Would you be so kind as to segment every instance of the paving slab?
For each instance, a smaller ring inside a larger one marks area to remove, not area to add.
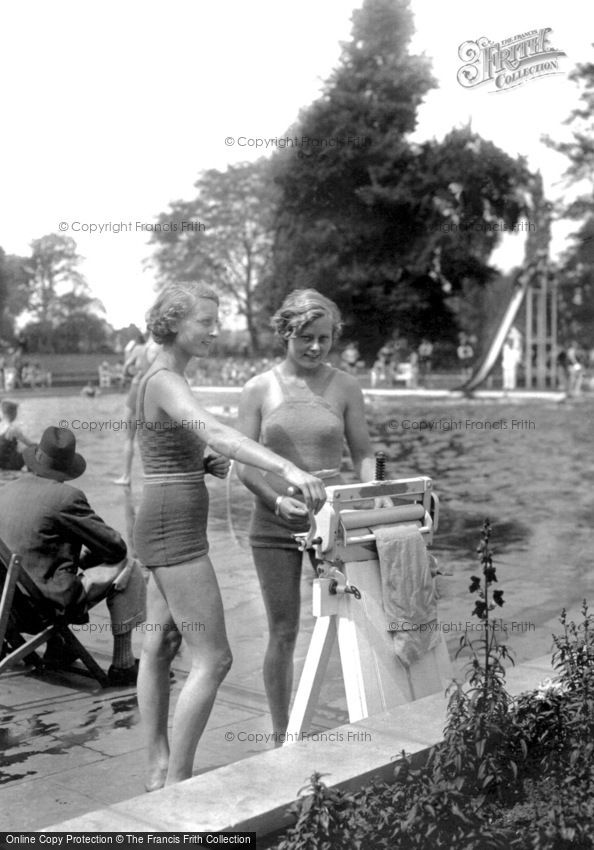
[[[0,831],[30,830],[40,827],[46,823],[53,823],[59,820],[83,815],[96,807],[97,796],[93,795],[89,796],[74,788],[66,788],[49,776],[26,783],[26,791],[22,784],[11,786],[0,786]],[[28,820],[25,813],[20,815],[25,807],[34,811],[34,817]],[[14,824],[18,816],[18,824]]]
[[[144,784],[144,747],[139,747],[136,751],[101,759],[94,767],[92,773],[83,764],[60,772],[59,776],[54,778],[57,784],[66,788],[75,789],[95,799],[101,799],[104,805],[110,805],[130,797],[134,797],[145,793]]]

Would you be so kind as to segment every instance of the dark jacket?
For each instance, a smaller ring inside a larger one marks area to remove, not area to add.
[[[75,602],[81,593],[81,584],[76,572],[101,564],[117,564],[127,555],[127,547],[120,534],[105,523],[91,508],[83,492],[69,484],[27,473],[19,479],[0,487],[0,537],[12,551],[20,555],[24,567],[45,597],[53,601],[60,613]]]

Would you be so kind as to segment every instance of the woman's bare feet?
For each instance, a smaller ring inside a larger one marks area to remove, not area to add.
[[[150,769],[145,784],[145,790],[148,792],[152,792],[163,788],[165,785],[168,769],[167,765],[163,766],[157,765]]]

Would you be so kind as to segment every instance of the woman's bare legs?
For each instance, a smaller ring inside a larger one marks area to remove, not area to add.
[[[136,434],[136,412],[127,407],[126,409],[125,420],[128,424],[126,435],[126,441],[124,449],[124,471],[121,477],[112,482],[122,486],[130,486],[134,451],[134,442]]]
[[[300,613],[300,588],[302,553],[296,550],[280,549],[253,548],[252,552],[266,607],[269,629],[269,639],[263,666],[264,682],[272,718],[272,724],[277,747],[282,744],[282,738],[288,726],[289,710],[293,680],[293,656],[299,629]]]
[[[171,784],[191,777],[196,748],[209,716],[219,686],[231,666],[232,659],[226,635],[223,609],[218,584],[209,557],[204,557],[171,567],[152,568],[151,572],[155,587],[149,590],[148,627],[141,657],[138,686],[138,697],[149,748],[149,781],[162,777],[165,759],[169,755],[168,767],[165,784]],[[178,699],[173,718],[170,751],[167,736],[167,720],[169,696],[169,667],[178,644],[174,625],[188,647],[192,666]]]
[[[147,589],[147,624],[150,624],[144,635],[137,682],[139,708],[144,727],[148,753],[148,771],[145,786],[147,791],[157,790],[165,785],[169,762],[169,744],[167,730],[170,689],[169,668],[181,641],[181,634],[177,629],[166,602],[151,572]]]

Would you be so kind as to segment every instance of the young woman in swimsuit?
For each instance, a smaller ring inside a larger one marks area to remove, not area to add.
[[[124,452],[124,472],[119,478],[114,480],[115,484],[129,487],[131,483],[131,477],[134,452],[134,442],[136,435],[136,419],[139,384],[143,376],[155,358],[159,350],[158,344],[150,338],[146,341],[142,334],[139,334],[136,342],[127,355],[123,368],[124,375],[132,373],[132,379],[126,401],[125,421],[127,422],[126,441]]]
[[[239,404],[239,422],[243,433],[324,480],[325,485],[342,483],[340,470],[344,439],[348,445],[357,475],[362,480],[373,480],[375,463],[365,417],[363,396],[356,378],[327,364],[328,355],[341,330],[341,318],[337,306],[314,289],[292,291],[271,321],[286,348],[285,359],[280,365],[250,380],[244,388]],[[288,496],[279,478],[239,464],[238,476],[256,496],[250,536],[250,542],[268,616],[269,641],[264,661],[264,682],[269,702],[276,741],[280,744],[287,727],[293,676],[293,655],[299,628],[302,555],[292,535],[308,529],[307,509],[301,500]]]
[[[196,748],[219,687],[231,664],[219,587],[208,554],[206,531],[209,497],[204,482],[205,471],[222,478],[228,473],[228,457],[278,476],[286,491],[290,485],[301,491],[308,507],[317,512],[325,500],[324,486],[319,479],[219,421],[201,406],[186,382],[184,372],[191,357],[204,357],[217,334],[218,298],[211,288],[197,283],[182,283],[164,288],[148,315],[148,327],[162,348],[139,384],[138,439],[145,474],[143,493],[135,527],[135,541],[138,557],[149,569],[147,629],[143,644],[138,681],[138,702],[148,741],[149,769],[147,791],[191,777]],[[183,637],[191,656],[191,669],[177,701],[170,743],[167,734],[169,699],[169,667]],[[196,623],[204,624],[204,628],[191,628]]]

